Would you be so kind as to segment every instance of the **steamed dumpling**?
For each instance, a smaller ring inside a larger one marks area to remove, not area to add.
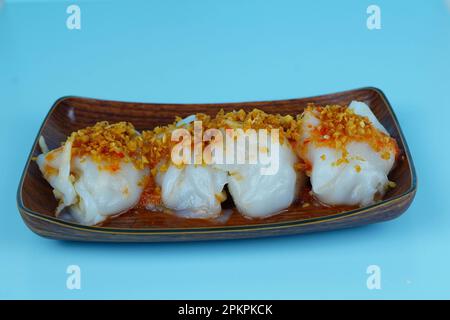
[[[148,173],[148,169],[138,170],[130,163],[122,163],[118,169],[113,172],[103,167],[88,157],[82,159],[75,157],[71,162],[70,151],[70,142],[63,147],[38,156],[37,163],[44,176],[53,188],[55,197],[61,201],[57,209],[58,215],[66,206],[74,219],[78,222],[85,225],[95,225],[105,220],[109,216],[116,215],[131,209],[138,201],[143,189],[142,182]],[[103,163],[104,167],[108,165]]]
[[[164,173],[160,170],[156,177],[156,181],[161,189],[161,195],[163,206],[176,212],[176,214],[189,218],[210,218],[217,217],[221,211],[221,202],[227,199],[223,190],[227,180],[227,176],[226,172],[216,169],[211,166],[193,165],[184,165],[181,169],[173,165],[170,165]]]
[[[378,151],[367,141],[360,139],[353,139],[350,135],[344,149],[326,145],[326,140],[333,138],[326,133],[322,138],[321,144],[314,140],[314,132],[317,132],[322,124],[320,120],[320,115],[315,109],[307,109],[304,114],[303,121],[303,141],[305,146],[303,151],[305,159],[311,166],[310,176],[313,194],[321,201],[330,205],[368,205],[374,202],[376,195],[383,196],[389,182],[388,175],[394,164],[396,156],[396,145],[394,140],[389,137],[386,130],[379,122],[365,103],[353,101],[349,106],[354,114],[366,117],[364,122],[342,124],[351,126],[355,125],[364,129],[367,122],[373,126],[377,137]],[[338,126],[344,122],[337,121],[332,124]]]
[[[303,175],[296,170],[294,166],[298,161],[297,156],[286,139],[281,145],[279,138],[274,138],[267,136],[267,143],[264,143],[258,139],[248,140],[246,144],[236,144],[234,164],[215,164],[214,166],[228,173],[228,189],[233,200],[239,212],[243,215],[250,218],[263,218],[276,214],[290,206],[294,201],[303,182]],[[240,155],[245,159],[244,164],[238,161],[237,156]],[[236,135],[244,133],[241,132]]]
[[[36,161],[45,178],[53,188],[53,192],[59,203],[56,213],[57,215],[65,208],[77,222],[86,225],[95,225],[110,217],[127,211],[136,205],[142,193],[145,179],[149,172],[148,168],[138,169],[132,161],[119,160],[115,161],[93,159],[90,155],[83,155],[73,154],[73,139],[71,136],[62,147],[39,155]]]
[[[272,174],[265,175],[261,173],[261,169],[264,165],[259,163],[255,164],[241,164],[229,166],[228,188],[235,204],[241,214],[251,218],[263,218],[278,213],[292,204],[296,198],[302,178],[300,174],[295,170],[294,166],[297,161],[295,154],[288,143],[279,144],[279,166],[277,171]],[[259,153],[263,152],[259,149]]]

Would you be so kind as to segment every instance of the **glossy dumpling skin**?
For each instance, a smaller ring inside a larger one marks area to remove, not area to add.
[[[353,141],[346,146],[348,162],[337,164],[343,156],[342,151],[328,147],[320,147],[309,145],[305,153],[306,160],[311,163],[310,179],[314,195],[322,202],[329,205],[368,205],[374,202],[376,195],[383,196],[389,182],[388,175],[394,164],[397,152],[395,148],[391,148],[384,150],[389,154],[388,158],[382,156],[383,153],[375,152],[367,142]],[[368,117],[373,126],[383,133],[388,133],[378,121],[366,104],[359,102],[352,102],[348,107],[353,109],[355,114]],[[321,123],[312,112],[305,112],[303,119],[303,139],[310,138],[310,130]]]
[[[63,147],[38,156],[36,161],[45,178],[53,188],[54,195],[60,202],[56,212],[57,216],[65,207],[78,223],[85,225],[95,225],[110,217],[127,211],[136,205],[141,195],[143,188],[142,183],[148,173],[148,169],[137,170],[132,163],[123,163],[113,171],[106,169],[109,164],[94,162],[90,157],[76,158],[71,158],[71,142],[67,141]]]
[[[228,171],[228,189],[239,212],[243,215],[249,218],[264,218],[279,213],[290,206],[294,202],[303,183],[303,175],[295,170],[294,165],[298,160],[296,155],[288,143],[272,142],[278,144],[279,156],[279,167],[274,174],[261,174],[261,168],[265,166],[259,162],[255,164],[249,164],[251,163],[218,166],[223,170]],[[258,153],[266,152],[258,149]]]
[[[227,181],[227,176],[226,172],[218,170],[211,166],[195,165],[191,164],[178,168],[173,165],[169,165],[166,171],[163,172],[159,171],[156,177],[156,181],[161,189],[161,196],[164,207],[172,210],[178,215],[187,218],[215,218],[221,213],[221,202],[226,199],[223,189]]]

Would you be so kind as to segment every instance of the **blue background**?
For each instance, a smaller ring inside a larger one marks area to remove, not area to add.
[[[422,1],[279,1],[208,1],[204,0],[170,1],[6,1],[0,10],[0,93],[1,123],[0,192],[2,205],[0,225],[0,298],[376,298],[450,298],[449,130],[450,126],[450,4],[444,0]],[[59,242],[37,237],[23,224],[16,208],[16,188],[32,142],[43,119],[53,102],[63,95],[76,95],[118,100],[152,102],[217,102],[282,99],[316,95],[355,88],[374,85],[384,91],[394,107],[410,147],[419,177],[419,189],[414,203],[404,215],[393,221],[354,229],[307,235],[238,241],[168,244],[100,244]],[[80,265],[82,274],[82,290],[66,290],[66,267],[71,264]],[[381,7],[382,29],[369,31],[366,26],[366,8],[373,3]],[[81,7],[81,30],[67,30],[66,25],[66,8],[73,2]],[[382,275],[382,290],[368,290],[366,268],[372,264],[380,265]]]

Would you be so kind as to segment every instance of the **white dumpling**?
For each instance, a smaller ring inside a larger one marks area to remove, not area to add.
[[[288,143],[280,144],[277,142],[272,142],[273,144],[268,146],[268,150],[264,150],[258,149],[258,159],[262,152],[272,152],[270,147],[274,144],[278,144],[279,156],[279,164],[277,170],[270,174],[262,174],[262,167],[268,167],[259,161],[255,164],[246,163],[244,164],[224,165],[220,167],[228,171],[228,189],[239,212],[245,216],[251,218],[264,218],[276,214],[290,206],[296,198],[300,184],[302,184],[302,176],[295,170],[294,166],[297,161],[297,157]]]
[[[156,177],[156,183],[160,186],[162,200],[164,207],[172,210],[179,215],[188,218],[213,218],[218,216],[221,211],[221,202],[226,199],[223,189],[227,181],[227,176],[226,172],[216,169],[211,166],[193,165],[186,165],[180,168],[170,164],[165,172],[159,171]]]
[[[389,158],[383,157],[381,153],[377,152],[368,144],[364,142],[351,142],[345,147],[348,153],[347,158],[348,162],[336,164],[342,157],[342,151],[328,147],[319,147],[309,144],[306,153],[306,159],[312,164],[312,169],[310,174],[312,189],[315,196],[321,201],[330,205],[367,205],[373,203],[375,194],[383,195],[389,182],[387,177],[395,162],[395,149],[389,149]],[[387,133],[385,129],[379,122],[366,104],[354,101],[350,104],[349,108],[353,109],[354,113],[359,115],[368,117],[373,126],[382,132]],[[303,139],[310,138],[310,130],[320,124],[319,120],[312,112],[305,112],[303,126]]]
[[[70,214],[77,222],[86,225],[94,225],[104,221],[107,217],[117,215],[126,211],[135,206],[139,199],[143,190],[143,180],[148,173],[148,169],[137,170],[132,163],[121,163],[118,169],[114,171],[105,169],[106,163],[100,164],[87,157],[71,159],[71,143],[69,139],[63,147],[40,155],[37,159],[37,163],[41,171],[54,190],[55,197],[61,201],[56,213],[59,214],[63,208],[67,207]]]

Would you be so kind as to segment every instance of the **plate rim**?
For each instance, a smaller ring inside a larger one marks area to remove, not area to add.
[[[87,226],[38,213],[26,207],[23,202],[22,193],[24,179],[29,166],[31,163],[32,157],[42,131],[54,109],[64,100],[75,98],[111,102],[116,102],[136,104],[171,105],[189,105],[194,103],[156,103],[134,102],[100,99],[70,95],[64,96],[57,99],[47,113],[39,129],[26,161],[20,180],[16,197],[18,208],[21,214],[25,214],[31,217],[64,227],[76,230],[97,233],[128,235],[141,235],[196,234],[252,231],[273,230],[297,227],[334,221],[349,217],[353,217],[375,209],[384,207],[403,200],[410,196],[414,197],[418,183],[417,175],[410,151],[397,117],[389,101],[384,93],[381,89],[374,87],[369,86],[359,88],[312,96],[288,99],[236,102],[214,103],[203,103],[208,105],[215,104],[222,104],[243,103],[247,104],[256,103],[318,98],[331,95],[367,90],[376,92],[381,98],[387,107],[390,115],[394,119],[394,124],[399,133],[399,137],[404,147],[404,153],[409,164],[411,179],[411,184],[407,191],[392,198],[380,201],[371,205],[321,217],[307,219],[286,221],[282,222],[260,223],[252,225],[222,226],[193,227],[187,228],[117,228],[94,226]]]

